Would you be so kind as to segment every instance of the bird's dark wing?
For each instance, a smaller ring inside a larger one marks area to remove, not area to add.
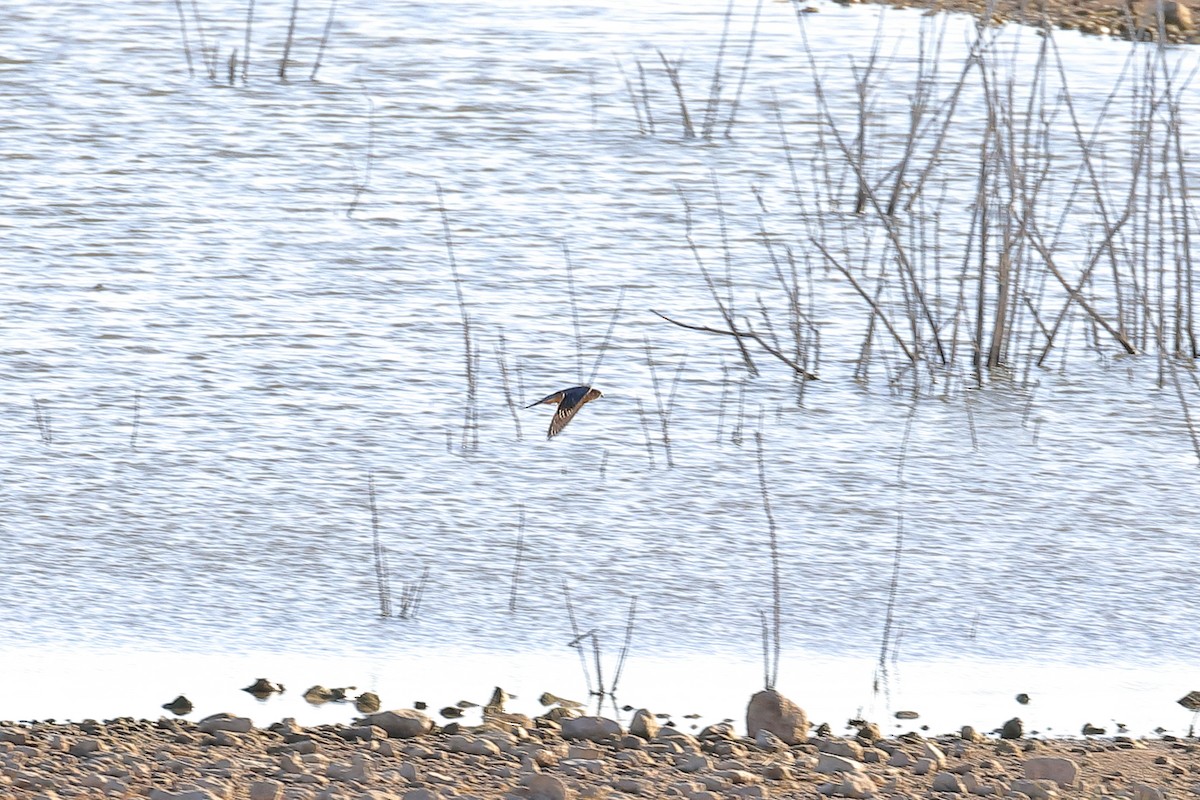
[[[566,395],[561,401],[551,420],[547,438],[551,438],[561,432],[583,406],[582,397],[578,395]]]
[[[537,405],[549,403],[560,403],[563,401],[566,391],[558,391],[547,396],[537,401],[526,406],[526,408],[531,408]]]

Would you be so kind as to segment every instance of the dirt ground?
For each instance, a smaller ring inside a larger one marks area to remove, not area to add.
[[[222,713],[197,722],[172,719],[66,723],[0,723],[0,798],[148,798],[154,800],[621,800],[632,797],[681,798],[688,800],[774,800],[824,797],[890,800],[993,798],[1048,800],[1075,798],[1182,799],[1200,795],[1200,744],[1195,739],[1102,737],[1056,740],[983,738],[973,733],[928,738],[914,733],[878,739],[862,730],[856,737],[813,736],[788,744],[773,735],[737,736],[728,725],[711,726],[696,736],[664,726],[632,733],[603,718],[579,718],[572,733],[547,719],[498,722],[477,728],[438,727],[415,710],[378,713],[357,726],[335,725],[301,728],[288,720],[259,730],[246,719]]]
[[[898,7],[969,13],[979,17],[989,14],[993,23],[1022,22],[1034,25],[1048,25],[1062,29],[1078,30],[1086,34],[1144,41],[1163,41],[1179,44],[1200,44],[1200,32],[1195,23],[1196,16],[1190,7],[1175,0],[1134,0],[1130,3],[1119,0],[1042,0],[1036,3],[1025,0],[868,0]],[[857,0],[836,0],[843,3],[859,2]],[[1163,16],[1159,20],[1159,6]]]

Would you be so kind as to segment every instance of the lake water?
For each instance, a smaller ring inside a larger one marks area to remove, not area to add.
[[[533,711],[541,691],[587,699],[562,586],[569,586],[578,632],[595,631],[610,686],[634,597],[637,610],[617,700],[708,721],[737,716],[762,681],[760,613],[772,609],[770,546],[753,431],[762,429],[764,472],[779,539],[783,651],[778,687],[838,730],[846,718],[915,709],[935,732],[970,723],[987,731],[1015,714],[1042,731],[1075,733],[1083,723],[1185,732],[1192,716],[1173,701],[1200,686],[1195,507],[1200,475],[1175,391],[1159,388],[1153,356],[1114,359],[1087,351],[1081,322],[1063,350],[1084,354],[983,388],[914,393],[890,386],[884,367],[866,385],[853,375],[868,310],[835,271],[811,270],[821,341],[820,377],[798,402],[790,370],[759,355],[760,376],[748,377],[731,339],[669,326],[651,308],[698,325],[724,327],[687,242],[687,197],[701,257],[736,288],[742,314],[781,296],[761,243],[760,224],[811,258],[812,217],[786,217],[794,187],[773,111],[777,101],[813,207],[842,190],[845,174],[810,188],[824,141],[810,73],[817,66],[839,119],[855,115],[853,75],[881,30],[880,118],[903,113],[922,29],[942,35],[943,83],[955,79],[975,33],[968,20],[829,4],[802,19],[812,63],[791,6],[765,3],[730,139],[723,135],[744,62],[753,5],[737,6],[722,55],[723,3],[412,3],[382,11],[367,3],[339,3],[316,81],[309,80],[329,8],[302,4],[286,83],[277,74],[291,3],[257,3],[246,80],[227,85],[229,51],[244,53],[245,5],[200,2],[205,45],[220,49],[215,80],[207,76],[194,15],[186,9],[194,76],[189,78],[176,11],[168,2],[113,9],[13,0],[0,9],[0,186],[0,335],[0,660],[10,687],[0,718],[152,716],[177,693],[193,697],[197,716],[229,709],[261,720],[349,721],[348,706],[307,707],[298,694],[313,683],[378,690],[387,707],[485,700],[496,684],[518,695],[515,710]],[[1081,114],[1093,114],[1108,95],[1131,45],[1057,34]],[[374,476],[380,540],[387,550],[393,603],[429,569],[417,617],[380,619],[367,476]],[[712,140],[688,139],[656,48],[677,65],[699,129],[716,59],[725,77]],[[602,392],[557,439],[544,439],[552,409],[520,407],[593,374]],[[887,686],[873,692],[902,514],[904,538],[889,637]],[[1018,75],[1039,38],[1009,27],[997,42]],[[263,675],[290,689],[264,704],[236,690]],[[473,417],[464,360],[463,309],[477,355]],[[664,403],[678,374],[664,448],[647,345]],[[950,260],[966,232],[948,223],[930,258]],[[451,268],[437,193],[441,186],[458,278]],[[831,211],[826,222],[835,239],[854,221]],[[720,189],[729,256],[723,248],[713,183]],[[513,611],[509,609],[518,538],[522,554]],[[983,113],[968,91],[961,114],[970,121]],[[947,160],[975,157],[951,139]],[[576,313],[562,245],[570,246]],[[1186,73],[1196,56],[1167,54]]]

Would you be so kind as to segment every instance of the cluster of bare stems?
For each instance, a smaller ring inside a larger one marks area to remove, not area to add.
[[[697,126],[693,112],[697,103],[689,103],[682,75],[683,57],[671,60],[658,48],[655,52],[663,73],[657,79],[665,78],[670,87],[671,105],[676,109],[680,135],[686,139],[698,138],[708,141],[714,140],[719,128],[723,137],[729,138],[737,120],[755,47],[764,0],[757,0],[750,28],[737,72],[736,85],[730,98],[727,93],[726,63],[731,37],[731,24],[734,18],[734,0],[729,0],[724,14],[722,31],[713,68]],[[657,136],[661,121],[667,116],[655,108],[663,106],[662,93],[650,82],[656,77],[653,68],[648,68],[639,57],[635,59],[638,84],[636,88],[618,59],[617,65],[623,79],[640,134]]]
[[[581,633],[568,585],[564,579],[562,586],[567,614],[573,638],[568,642],[568,646],[575,649],[578,653],[589,696],[596,698],[597,714],[601,713],[601,708],[606,697],[610,700],[614,713],[617,713],[616,694],[631,644],[635,626],[637,595],[631,598],[625,627],[623,643],[619,653],[611,684],[606,685],[604,676],[602,659],[603,651],[600,635],[600,629],[595,627]],[[588,664],[589,649],[595,673],[595,684]]]
[[[391,589],[391,574],[388,562],[388,551],[380,536],[380,526],[373,472],[368,472],[368,502],[371,515],[373,559],[381,617],[386,618],[394,616],[403,619],[414,619],[418,614],[422,599],[430,577],[430,570],[427,565],[415,580],[401,583],[400,599],[393,609]]]
[[[196,38],[201,62],[208,79],[216,84],[222,77],[232,87],[239,79],[244,86],[247,82],[251,59],[251,44],[255,13],[255,0],[248,0],[244,25],[243,45],[239,55],[238,47],[231,48],[227,57],[223,57],[219,38],[209,29],[206,33],[206,25],[200,10],[198,0],[190,0],[190,15],[182,0],[175,0],[180,27],[182,43],[189,76],[194,77],[196,69],[192,49],[192,35]],[[292,0],[287,30],[276,73],[281,82],[287,81],[299,10],[299,0]],[[328,10],[309,76],[309,80],[316,80],[330,36],[335,15],[337,0],[330,0]]]
[[[1197,217],[1188,186],[1194,181],[1183,134],[1183,104],[1196,72],[1162,46],[1133,44],[1117,81],[1096,106],[1082,108],[1049,25],[1017,47],[996,28],[981,24],[964,59],[944,55],[946,20],[927,17],[922,23],[911,89],[905,93],[882,88],[894,79],[882,23],[869,53],[850,59],[850,82],[832,80],[807,40],[805,16],[797,12],[816,124],[801,158],[790,141],[785,117],[794,112],[774,101],[780,149],[791,180],[791,196],[780,210],[771,210],[759,189],[751,187],[761,213],[758,240],[778,286],[777,298],[739,298],[731,275],[725,201],[714,175],[711,202],[722,246],[701,247],[693,231],[696,201],[680,192],[686,215],[685,237],[713,304],[716,324],[665,309],[654,312],[678,327],[731,338],[747,376],[757,376],[765,357],[790,369],[800,392],[820,371],[819,310],[833,299],[857,298],[865,315],[853,373],[864,386],[880,373],[893,390],[916,394],[982,386],[995,379],[1036,386],[1039,368],[1064,368],[1081,353],[1106,362],[1114,355],[1153,355],[1159,386],[1174,386],[1199,456],[1186,387],[1200,390],[1193,362],[1198,354],[1192,236]],[[726,262],[724,276],[704,259],[716,251]],[[823,268],[834,282],[813,283],[813,270]],[[982,114],[965,115],[963,107],[982,108]]]

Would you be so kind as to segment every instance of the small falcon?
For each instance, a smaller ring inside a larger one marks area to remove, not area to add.
[[[573,418],[583,405],[602,396],[601,392],[589,386],[578,386],[561,390],[531,404],[527,408],[542,404],[557,404],[557,408],[550,423],[547,438],[551,438],[558,434]]]

